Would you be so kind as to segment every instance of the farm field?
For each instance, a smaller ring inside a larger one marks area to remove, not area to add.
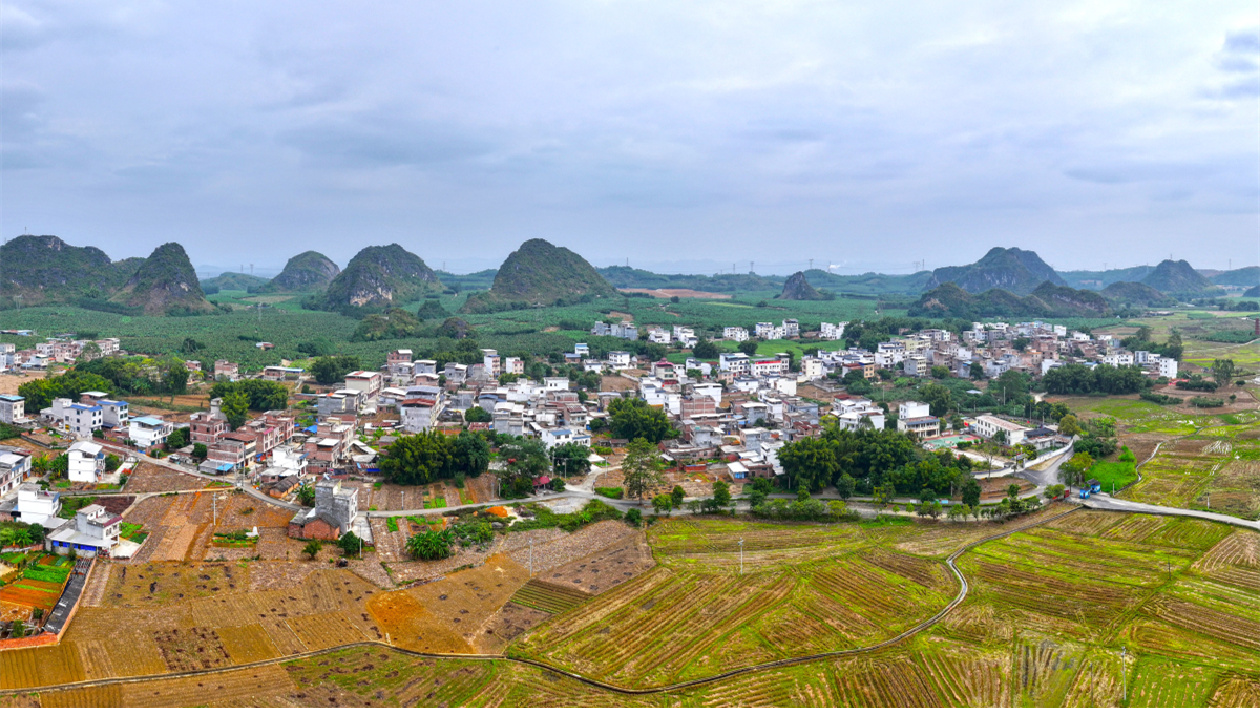
[[[267,677],[253,704],[402,705],[519,705],[545,700],[564,705],[611,706],[846,705],[897,708],[925,706],[1251,706],[1260,694],[1260,534],[1195,520],[1081,510],[972,548],[958,562],[973,586],[966,601],[934,627],[877,652],[827,658],[644,696],[622,696],[513,662],[411,657],[385,648],[354,648],[199,678],[214,694],[178,697],[191,679],[168,679],[43,694],[38,705],[230,705],[250,676]],[[124,605],[121,621],[92,606],[74,622],[60,646],[0,653],[0,688],[28,688],[82,678],[166,673],[180,667],[233,665],[344,644],[427,612],[440,618],[413,627],[476,647],[459,625],[520,630],[507,652],[528,655],[622,685],[659,685],[779,657],[868,644],[941,608],[957,589],[940,559],[971,537],[947,538],[948,524],[811,526],[691,519],[659,523],[646,536],[659,565],[601,592],[597,603],[583,597],[596,555],[559,564],[534,579],[509,557],[402,593],[379,593],[344,571],[312,569],[291,601],[292,590],[239,592],[271,581],[264,562],[223,567],[143,566],[169,593],[145,602],[140,578],[111,577],[103,604]],[[102,662],[106,626],[138,650]],[[400,616],[377,621],[382,597],[408,597],[418,608],[394,608]],[[1128,704],[1120,701],[1120,646],[1127,647]],[[488,617],[449,590],[461,585],[495,614]],[[200,584],[230,582],[238,587],[196,598]],[[745,572],[740,576],[735,538],[744,538]],[[187,567],[194,573],[176,578],[168,570]]]

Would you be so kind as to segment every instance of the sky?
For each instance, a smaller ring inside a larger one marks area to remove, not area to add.
[[[146,254],[162,242],[179,241],[197,266],[276,272],[290,255],[314,248],[343,265],[361,247],[398,242],[436,268],[459,272],[495,267],[525,239],[539,237],[575,250],[597,266],[624,264],[661,271],[789,273],[813,264],[836,272],[903,272],[971,262],[995,246],[1031,248],[1058,269],[1102,269],[1184,258],[1200,268],[1256,266],[1260,251],[1260,18],[1254,0],[872,2],[610,1],[313,2],[4,0],[0,14],[0,236],[55,233],[74,245],[97,245],[115,258]]]

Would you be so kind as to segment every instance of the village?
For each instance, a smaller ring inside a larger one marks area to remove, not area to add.
[[[556,363],[587,384],[562,376],[525,377],[532,361],[482,348],[478,364],[419,358],[409,349],[393,350],[380,370],[346,372],[337,385],[321,385],[303,368],[284,362],[247,375],[233,361],[185,361],[183,366],[206,386],[252,383],[275,408],[249,411],[233,426],[221,397],[210,397],[205,411],[170,413],[90,390],[29,412],[21,394],[0,393],[0,421],[23,434],[0,444],[0,519],[26,524],[31,531],[6,539],[10,562],[26,553],[37,568],[65,569],[60,587],[39,588],[75,599],[82,590],[86,563],[95,556],[132,560],[246,557],[251,550],[270,548],[265,557],[290,559],[344,539],[368,549],[394,582],[426,577],[424,568],[386,565],[415,559],[407,541],[449,516],[494,508],[495,529],[521,519],[500,475],[510,466],[496,451],[513,440],[533,440],[550,454],[524,486],[550,510],[571,511],[592,498],[625,510],[651,500],[660,514],[660,491],[667,494],[666,513],[691,499],[693,512],[720,487],[730,488],[737,506],[757,479],[770,482],[765,491],[793,492],[779,453],[786,445],[820,436],[826,431],[897,431],[927,450],[963,455],[990,502],[1014,493],[1037,496],[1059,480],[1014,479],[1012,472],[1071,451],[1074,430],[1062,435],[1046,404],[1027,403],[1026,415],[965,414],[965,404],[923,400],[877,401],[872,394],[882,382],[967,380],[967,395],[1005,402],[1008,372],[1037,380],[1063,366],[1118,366],[1169,386],[1178,374],[1178,360],[1149,351],[1127,351],[1114,336],[1094,336],[1041,322],[976,322],[960,336],[943,328],[904,332],[868,348],[819,348],[814,355],[758,355],[757,345],[769,340],[843,341],[848,322],[823,323],[818,331],[804,332],[792,319],[721,330],[722,340],[738,347],[705,359],[693,356],[703,337],[685,325],[639,332],[631,322],[593,323],[592,336],[647,341],[683,355],[681,362],[606,348],[598,358],[580,341]],[[382,477],[382,461],[399,439],[432,434],[485,436],[495,452],[487,475],[410,487]],[[631,440],[618,436],[616,409],[630,400],[668,421],[652,441],[664,474],[635,499],[623,498],[621,463]],[[10,378],[51,376],[82,359],[128,356],[117,339],[83,340],[56,336],[23,351],[0,343],[0,362]],[[61,627],[74,601],[53,604],[45,593],[9,612],[37,633]],[[137,512],[156,495],[183,495],[192,490],[200,523],[189,527],[173,514]],[[251,519],[231,514],[266,508]],[[6,602],[25,597],[10,589]],[[1098,486],[1083,482],[1082,496]]]

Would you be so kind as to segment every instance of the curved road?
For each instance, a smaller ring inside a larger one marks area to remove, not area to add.
[[[663,686],[644,688],[629,688],[608,683],[537,660],[497,654],[435,654],[402,649],[380,642],[358,642],[316,651],[288,655],[251,663],[206,670],[144,676],[123,677],[72,682],[45,689],[32,688],[0,690],[0,696],[25,694],[40,690],[51,691],[224,673],[296,660],[354,647],[388,647],[397,652],[424,658],[510,661],[535,667],[610,692],[625,695],[646,695],[672,692],[711,683],[740,675],[838,657],[875,652],[896,644],[937,624],[965,600],[970,589],[966,578],[956,564],[957,559],[973,547],[1064,517],[1077,511],[1079,507],[1059,514],[1006,530],[966,544],[952,553],[945,562],[959,582],[959,591],[953,600],[935,615],[889,639],[871,646],[797,656],[739,668],[717,674]]]

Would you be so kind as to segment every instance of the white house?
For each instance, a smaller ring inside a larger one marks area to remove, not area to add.
[[[269,463],[265,470],[259,472],[260,476],[278,479],[288,477],[301,477],[306,474],[308,466],[307,454],[300,448],[296,446],[282,445],[273,449]]]
[[[723,338],[727,340],[738,342],[748,341],[749,337],[749,333],[747,329],[740,327],[725,327],[723,331]]]
[[[13,448],[0,448],[0,496],[20,485],[29,473],[31,468],[30,457],[25,454],[17,454]]]
[[[98,483],[104,471],[104,460],[105,456],[101,445],[86,441],[80,441],[70,445],[65,454],[67,458],[67,479],[72,482]]]
[[[651,328],[648,333],[648,341],[659,344],[669,344],[671,341],[671,335],[669,331],[658,328]]]
[[[1166,377],[1170,379],[1175,379],[1178,375],[1178,361],[1170,357],[1162,357],[1158,363],[1158,370],[1159,376]]]
[[[755,324],[754,333],[756,337],[767,339],[772,339],[779,338],[774,336],[777,328],[770,322],[759,322]]]
[[[590,444],[590,436],[576,430],[568,428],[540,428],[538,432],[539,438],[548,449],[558,445],[574,443],[589,446]]]
[[[122,517],[108,512],[101,505],[91,504],[77,511],[73,524],[66,524],[45,537],[45,549],[62,555],[67,554],[73,549],[79,556],[94,556],[101,553],[107,553],[119,544]]]
[[[19,520],[28,524],[38,524],[48,526],[47,522],[51,520],[54,526],[59,526],[63,521],[57,517],[61,509],[60,493],[52,490],[43,490],[37,483],[24,483],[18,489],[16,504],[16,515]]]
[[[40,412],[43,419],[61,431],[79,438],[91,438],[93,431],[100,428],[103,423],[103,409],[99,406],[73,402],[66,398],[54,399],[52,406]]]
[[[782,327],[783,338],[798,338],[800,334],[800,330],[799,321],[795,318],[782,320]]]
[[[25,419],[24,408],[24,397],[11,394],[0,394],[0,422],[11,424],[15,424]]]
[[[634,358],[629,351],[610,351],[608,355],[609,366],[615,371],[627,370],[633,368],[634,364]]]
[[[128,436],[138,448],[147,449],[164,443],[173,430],[172,424],[154,416],[146,416],[138,418],[131,418],[129,421]]]
[[[847,321],[835,323],[822,322],[820,326],[820,339],[827,340],[838,340],[843,338],[844,332],[847,325]]]
[[[1006,445],[1016,445],[1024,443],[1024,437],[1029,428],[994,416],[984,415],[975,419],[969,427],[975,433],[987,439],[992,438],[999,432],[1005,432]]]

